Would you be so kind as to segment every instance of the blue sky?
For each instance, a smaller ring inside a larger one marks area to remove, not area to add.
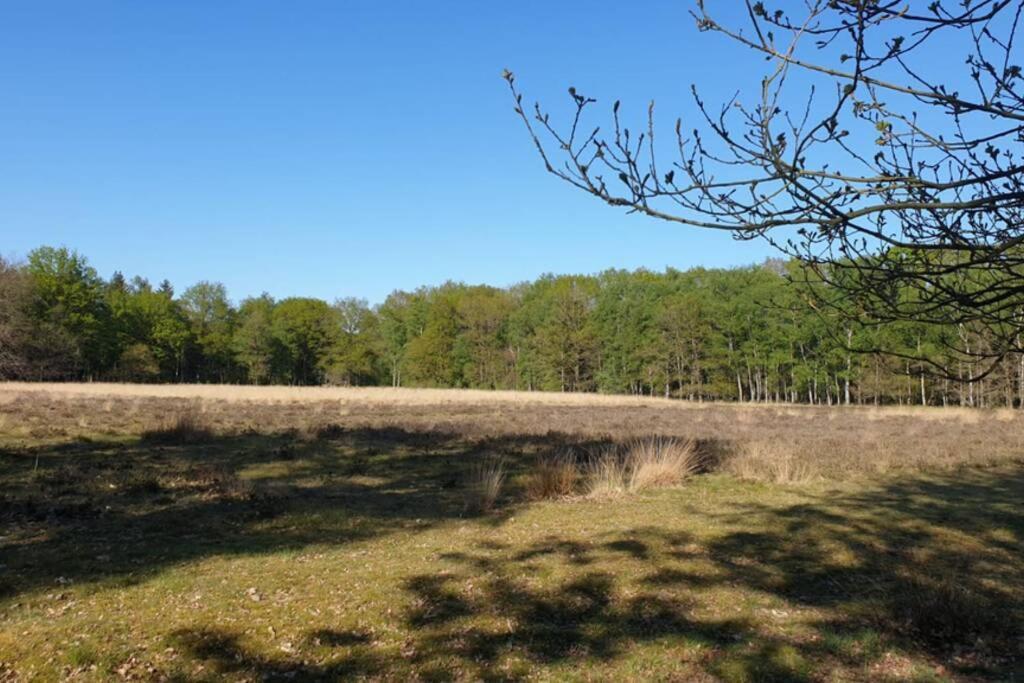
[[[511,68],[528,97],[562,104],[569,84],[605,103],[622,97],[625,111],[640,117],[652,96],[669,123],[679,111],[692,113],[687,89],[696,81],[710,102],[725,99],[737,88],[758,85],[761,63],[718,37],[696,31],[686,2],[453,2],[185,0],[170,2],[7,0],[0,25],[0,253],[20,258],[39,244],[66,245],[84,253],[104,277],[116,269],[185,287],[201,279],[222,280],[235,300],[266,290],[276,296],[359,297],[378,303],[392,290],[453,280],[504,286],[548,272],[595,272],[608,268],[719,266],[755,263],[771,253],[764,245],[624,214],[580,193],[545,174],[513,111],[501,70]]]

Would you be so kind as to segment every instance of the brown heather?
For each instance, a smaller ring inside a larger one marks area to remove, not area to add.
[[[961,467],[984,467],[1024,461],[1024,413],[1008,409],[988,410],[916,407],[826,407],[762,404],[690,403],[660,399],[582,394],[465,391],[432,389],[251,387],[211,385],[19,384],[0,384],[0,427],[13,439],[60,440],[82,436],[137,434],[152,439],[205,439],[209,432],[224,434],[295,432],[312,437],[325,430],[396,428],[421,433],[439,432],[480,439],[558,435],[551,445],[588,443],[621,445],[631,441],[658,438],[693,441],[713,469],[723,469],[742,478],[778,483],[796,483],[816,478],[836,480],[865,475],[923,471],[947,471]]]

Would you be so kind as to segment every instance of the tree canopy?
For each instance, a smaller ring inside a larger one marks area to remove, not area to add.
[[[1020,352],[1024,321],[1024,167],[1019,148],[1024,139],[1024,103],[1018,29],[1024,9],[1023,0],[979,0],[975,2],[868,0],[817,0],[795,4],[745,0],[741,21],[723,21],[704,0],[695,0],[692,13],[697,28],[749,50],[760,84],[722,103],[703,100],[699,82],[693,85],[694,117],[679,117],[664,131],[651,101],[645,118],[629,124],[615,99],[605,121],[592,122],[597,99],[569,87],[570,109],[561,121],[538,103],[527,108],[512,71],[504,72],[518,113],[549,173],[613,206],[680,224],[728,231],[739,239],[763,239],[806,266],[794,274],[809,280],[807,292],[822,307],[830,307],[851,322],[901,322],[982,329],[989,343],[978,347],[953,334],[938,341],[983,375],[998,369],[1005,354]],[[894,348],[889,351],[926,363],[928,356],[913,349]]]
[[[994,342],[984,328],[899,322],[870,327],[857,326],[829,309],[814,309],[799,281],[809,279],[800,260],[772,261],[756,266],[720,270],[608,271],[594,275],[549,275],[505,288],[454,283],[393,293],[377,307],[352,297],[329,302],[309,296],[276,300],[267,293],[233,304],[223,284],[205,280],[177,294],[166,280],[155,290],[146,279],[114,273],[106,282],[75,252],[44,247],[32,253],[23,266],[0,262],[0,378],[317,385],[376,385],[628,393],[694,400],[779,401],[810,403],[899,403],[976,405],[1024,405],[1024,358],[1006,356],[986,379],[979,380],[971,361],[949,351],[954,341],[984,353]],[[849,352],[856,345],[892,348],[905,355]],[[843,296],[843,291],[818,281],[818,298]],[[943,377],[931,372],[932,365],[944,368]]]

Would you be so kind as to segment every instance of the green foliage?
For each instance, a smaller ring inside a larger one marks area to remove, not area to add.
[[[407,371],[412,381],[421,386],[461,386],[461,375],[459,365],[455,354],[457,337],[459,330],[456,303],[445,289],[431,294],[430,304],[420,332],[411,339],[406,350]]]
[[[177,381],[185,379],[185,354],[192,340],[191,330],[185,313],[180,304],[165,293],[152,290],[148,282],[137,278],[132,284],[123,288],[113,286],[109,288],[108,298],[114,318],[121,355],[117,366],[123,366],[126,360],[134,363],[142,353],[138,348],[131,352],[131,359],[125,359],[124,354],[135,347],[144,346],[157,365],[159,377]],[[116,375],[124,374],[119,370]]]
[[[273,322],[274,302],[270,295],[265,293],[259,297],[247,299],[241,303],[238,313],[238,323],[235,329],[231,344],[236,362],[244,368],[247,380],[254,384],[269,384],[277,377],[284,363],[284,351],[283,346],[275,334]]]
[[[365,300],[353,298],[346,298],[335,301],[334,308],[339,327],[340,336],[329,352],[326,364],[326,379],[330,384],[350,386],[376,383],[377,378],[382,375],[379,359],[382,347],[379,336],[378,319]]]
[[[281,301],[273,308],[272,325],[273,334],[285,351],[287,379],[289,384],[311,385],[324,383],[330,362],[330,353],[340,341],[341,333],[337,312],[322,300],[310,298],[289,298]]]
[[[62,378],[74,371],[70,364],[75,351],[71,340],[66,332],[47,319],[35,316],[33,281],[24,268],[19,268],[0,257],[0,378],[44,380]]]
[[[203,281],[187,289],[181,297],[180,302],[190,326],[196,352],[191,367],[194,380],[226,382],[233,377],[235,364],[232,354],[232,342],[235,324],[235,312],[228,300],[226,289],[223,284]]]
[[[544,373],[544,387],[564,391],[586,391],[594,388],[594,376],[598,362],[598,342],[591,320],[591,314],[594,309],[598,283],[593,278],[560,277],[552,280],[549,287],[545,289],[542,302],[543,310],[541,321],[536,330],[536,350],[539,355]]]
[[[849,305],[794,262],[769,261],[759,266],[723,270],[609,271],[593,276],[546,276],[505,289],[456,283],[393,293],[376,308],[359,299],[338,299],[333,305],[316,298],[290,298],[278,302],[266,294],[233,305],[223,284],[203,281],[178,296],[166,280],[156,290],[145,279],[115,273],[107,283],[74,251],[44,247],[34,251],[22,268],[0,262],[0,377],[34,379],[112,379],[124,381],[177,381],[409,386],[630,393],[700,400],[782,401],[824,404],[855,402],[920,404],[1017,405],[1024,394],[1024,367],[1017,356],[1006,358],[985,381],[970,381],[977,369],[969,358],[951,355],[954,343],[985,353],[991,343],[982,327],[903,323],[874,327],[851,326],[828,308]],[[818,289],[815,299],[830,306],[811,308],[806,286]],[[929,372],[937,367],[964,380],[937,379]],[[890,353],[853,353],[850,348],[882,349]]]
[[[33,296],[32,315],[37,323],[52,326],[70,341],[71,355],[70,361],[75,375],[81,378],[93,378],[116,354],[115,341],[111,333],[110,311],[105,300],[103,282],[83,256],[66,248],[41,247],[29,253],[26,271],[32,282]]]
[[[116,365],[114,374],[117,379],[128,382],[154,382],[160,377],[160,367],[152,349],[149,345],[142,343],[134,343],[124,349],[120,355]]]

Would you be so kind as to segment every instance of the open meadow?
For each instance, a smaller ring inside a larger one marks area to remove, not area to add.
[[[1024,412],[1009,410],[713,404],[615,396],[442,390],[0,383],[0,680],[396,680],[962,681],[1024,679]]]

